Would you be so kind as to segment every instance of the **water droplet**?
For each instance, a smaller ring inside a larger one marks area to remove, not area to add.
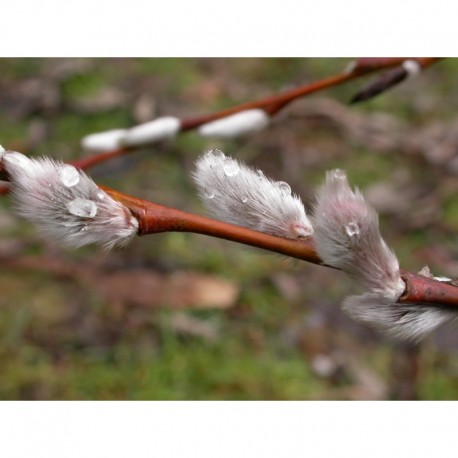
[[[223,169],[226,176],[231,177],[236,176],[239,172],[240,169],[238,163],[234,160],[229,158],[224,161]]]
[[[224,153],[220,150],[218,149],[214,149],[210,151],[210,155],[211,153],[215,159],[224,159],[226,157]]]
[[[92,201],[87,199],[77,198],[67,203],[67,208],[70,213],[76,216],[88,218],[92,218],[96,216],[98,210],[96,204]]]
[[[343,170],[339,169],[335,169],[332,174],[334,178],[341,180],[346,180],[347,177],[345,172]]]
[[[208,190],[206,187],[205,191],[206,197],[210,199],[213,199],[215,196],[215,192],[212,190]]]
[[[59,175],[62,182],[66,187],[70,187],[74,186],[79,183],[80,177],[80,175],[78,171],[74,166],[66,164],[62,166],[59,170]]]
[[[280,182],[276,182],[276,185],[279,189],[281,193],[285,196],[290,196],[291,194],[291,188],[288,183],[287,183],[283,181],[278,181]]]
[[[241,199],[242,202],[245,203],[249,200],[248,199],[247,196],[242,196]]]
[[[360,229],[357,223],[355,222],[351,222],[346,225],[345,230],[348,235],[348,236],[352,237],[356,235],[359,235],[360,231]]]
[[[106,196],[104,192],[100,191],[97,194],[97,198],[102,201],[104,200]]]

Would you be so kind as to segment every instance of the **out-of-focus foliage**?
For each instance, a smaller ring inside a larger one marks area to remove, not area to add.
[[[129,247],[105,255],[96,247],[68,252],[40,239],[31,226],[12,215],[8,196],[0,199],[0,399],[387,399],[391,398],[454,399],[458,396],[457,328],[443,328],[417,348],[393,343],[351,321],[339,310],[338,303],[356,289],[341,273],[198,235],[174,233],[149,236],[134,241]],[[269,129],[237,141],[211,141],[191,132],[179,136],[173,143],[151,147],[93,169],[90,174],[101,183],[155,202],[202,214],[189,174],[199,153],[216,147],[265,171],[275,179],[285,181],[309,203],[327,168],[347,169],[351,182],[361,187],[381,214],[382,234],[396,251],[403,267],[416,270],[428,263],[434,273],[458,277],[458,117],[457,60],[447,60],[369,103],[350,108],[345,104],[361,83],[357,81],[298,101],[283,111]],[[0,59],[0,145],[32,155],[45,154],[65,161],[81,156],[80,137],[95,131],[128,126],[162,115],[193,116],[257,98],[336,73],[348,63],[341,59],[106,59],[68,60]]]

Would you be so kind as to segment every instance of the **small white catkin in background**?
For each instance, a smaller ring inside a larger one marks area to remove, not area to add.
[[[95,152],[102,152],[114,150],[121,146],[120,142],[125,135],[127,129],[114,129],[112,130],[91,134],[82,138],[81,145],[83,149],[88,150]]]
[[[110,151],[124,146],[129,147],[153,144],[157,142],[174,138],[181,129],[181,121],[175,117],[161,117],[149,122],[132,127],[128,129],[115,129],[107,131],[95,133],[85,136],[81,141],[82,149],[98,152]]]
[[[213,138],[229,139],[241,136],[257,131],[261,130],[268,126],[270,122],[270,117],[263,109],[250,109],[207,123],[198,128],[198,132],[201,136]]]
[[[284,182],[276,182],[266,177],[260,170],[256,171],[236,160],[226,156],[220,150],[213,150],[200,157],[197,161],[193,177],[198,189],[199,195],[208,211],[214,216],[222,221],[278,236],[289,238],[309,237],[313,232],[312,226],[306,215],[304,207],[299,197],[291,192],[290,186]]]
[[[70,165],[44,157],[31,159],[19,153],[7,151],[3,156],[3,163],[10,177],[13,203],[18,213],[36,225],[40,232],[49,238],[70,247],[79,247],[89,244],[99,244],[108,249],[118,245],[124,245],[137,233],[138,222],[127,207],[112,198],[95,184],[84,172]]]
[[[121,141],[122,145],[129,146],[139,146],[145,144],[151,144],[156,142],[174,138],[180,130],[181,126],[181,123],[179,119],[174,117],[162,117],[146,123],[138,125],[128,129]]]

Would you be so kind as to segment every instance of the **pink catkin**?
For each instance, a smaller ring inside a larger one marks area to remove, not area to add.
[[[346,298],[342,308],[355,319],[380,330],[392,337],[407,340],[419,340],[442,324],[455,319],[456,312],[430,304],[402,303],[397,302],[406,287],[400,276],[398,260],[380,235],[378,216],[374,209],[366,202],[361,192],[350,188],[345,174],[338,169],[327,173],[324,185],[318,190],[313,221],[315,232],[316,251],[325,263],[343,270],[368,290],[364,294]]]
[[[376,290],[391,297],[397,297],[403,292],[404,284],[400,277],[398,260],[386,244],[380,234],[377,213],[367,203],[359,190],[353,191],[350,187],[344,173],[338,169],[327,173],[325,184],[318,191],[314,213],[315,240],[318,253],[325,263],[343,270],[371,290]]]

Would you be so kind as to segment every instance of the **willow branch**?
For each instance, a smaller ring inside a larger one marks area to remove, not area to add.
[[[209,122],[250,109],[262,109],[272,117],[289,104],[298,99],[313,93],[327,89],[378,71],[398,66],[408,58],[360,58],[353,61],[347,69],[339,74],[274,95],[254,101],[241,104],[207,115],[187,118],[180,121],[180,131],[183,132],[195,129]],[[139,146],[128,146],[120,147],[115,150],[94,154],[68,162],[84,171],[92,167],[134,151],[146,145]],[[425,68],[437,62],[440,58],[413,58],[421,67]],[[8,185],[0,185],[0,195],[8,194]]]
[[[302,240],[297,240],[282,238],[204,217],[188,213],[124,194],[105,187],[101,187],[115,199],[123,203],[139,221],[138,236],[164,232],[189,232],[201,234],[231,241],[255,247],[327,267],[316,253],[313,237]],[[435,304],[441,306],[447,306],[458,307],[458,288],[452,285],[422,276],[402,269],[401,274],[406,286],[405,290],[399,300],[400,303],[416,303]]]
[[[307,95],[333,87],[369,74],[378,71],[396,66],[403,62],[406,58],[372,58],[364,59],[355,60],[346,71],[290,90],[285,92],[247,103],[242,104],[204,116],[189,118],[181,121],[181,130],[184,131],[199,127],[204,124],[236,113],[250,109],[262,109],[272,116],[276,114],[283,108],[292,102]],[[420,58],[415,60],[424,62],[424,66],[428,60],[430,66],[436,59],[430,58]]]

